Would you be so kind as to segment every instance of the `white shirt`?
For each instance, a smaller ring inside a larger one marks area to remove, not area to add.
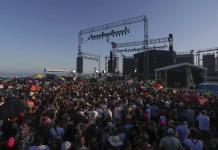
[[[105,116],[111,118],[112,118],[112,111],[110,109],[106,109],[104,112]]]
[[[101,108],[97,108],[94,110],[98,112],[98,118],[102,118],[103,110]]]

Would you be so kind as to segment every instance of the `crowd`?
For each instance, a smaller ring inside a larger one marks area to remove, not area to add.
[[[17,80],[5,82],[4,87],[0,91],[0,105],[7,101],[11,101],[12,99],[23,100],[27,102],[29,107],[23,112],[16,117],[5,119],[0,121],[0,149],[21,150],[204,150],[218,150],[218,108],[218,97],[211,95],[206,98],[210,101],[203,105],[184,102],[184,96],[188,94],[193,94],[200,95],[196,92],[178,89],[159,89],[151,88],[152,82],[135,82],[131,83],[121,82],[109,82],[103,81],[94,83],[84,80],[45,80]],[[29,87],[36,84],[40,88],[31,91]]]

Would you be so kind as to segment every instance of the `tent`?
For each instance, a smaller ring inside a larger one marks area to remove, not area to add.
[[[185,96],[184,95],[183,99],[185,103],[189,104],[193,104],[204,105],[208,103],[209,102],[208,99],[202,96],[201,96],[194,94],[190,94]]]
[[[161,84],[157,83],[156,83],[152,85],[152,87],[158,90],[163,89],[163,86]]]
[[[38,79],[42,79],[44,76],[45,75],[39,74],[35,74],[31,77]]]

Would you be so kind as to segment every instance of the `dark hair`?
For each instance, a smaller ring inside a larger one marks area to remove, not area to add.
[[[199,135],[197,129],[191,129],[190,132],[190,137],[193,138],[199,138]]]

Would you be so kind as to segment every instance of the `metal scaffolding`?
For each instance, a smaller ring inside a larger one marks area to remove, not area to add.
[[[114,28],[119,27],[136,23],[143,22],[144,30],[144,40],[143,45],[144,43],[144,48],[148,48],[148,20],[146,16],[147,15],[142,15],[136,17],[128,18],[120,20],[105,24],[85,29],[79,31],[78,38],[78,56],[76,57],[82,57],[82,51],[83,35],[90,34],[91,34],[88,38],[88,40],[99,39],[101,39],[105,37],[108,39],[110,37],[114,37],[114,35],[119,34],[125,34],[129,32],[129,30],[126,26],[124,30],[115,31],[113,30],[110,32],[106,33],[102,32],[101,34],[95,35],[93,36],[91,33],[102,31]],[[115,55],[114,53],[113,55]],[[78,64],[77,65],[78,67]]]

